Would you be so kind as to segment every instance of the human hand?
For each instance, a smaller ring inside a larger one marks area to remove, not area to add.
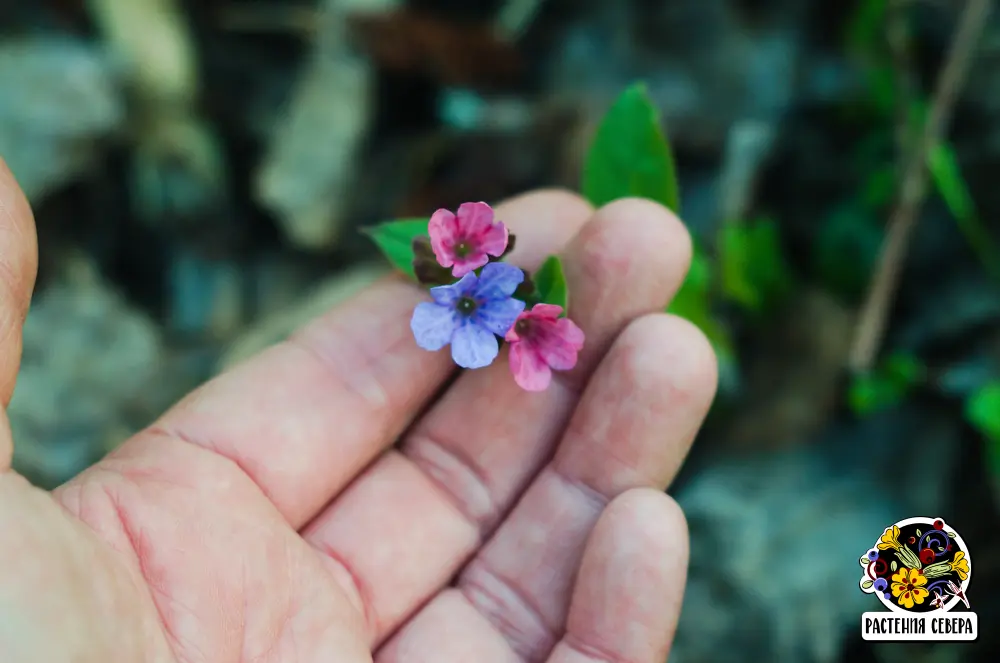
[[[690,259],[690,240],[682,224],[660,206],[640,200],[622,200],[595,212],[573,194],[549,191],[528,194],[498,206],[498,215],[519,238],[510,262],[532,269],[549,253],[561,252],[570,286],[572,315],[588,338],[577,365],[541,393],[524,392],[512,381],[505,361],[462,374],[440,394],[454,367],[447,349],[432,354],[416,347],[409,326],[411,311],[427,293],[395,277],[382,281],[279,344],[201,387],[105,459],[51,494],[35,489],[9,469],[12,447],[5,414],[0,431],[0,659],[6,663],[295,661],[407,663],[596,662],[663,663],[681,605],[687,562],[687,528],[678,506],[662,492],[675,473],[715,394],[716,368],[710,346],[692,325],[659,312],[681,283]],[[31,212],[5,167],[0,170],[0,397],[6,407],[12,391],[37,260]]]

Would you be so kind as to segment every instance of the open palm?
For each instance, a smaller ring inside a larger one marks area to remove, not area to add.
[[[715,392],[715,364],[709,345],[691,325],[659,312],[681,283],[690,258],[690,241],[682,225],[663,208],[639,200],[620,201],[595,212],[574,195],[551,191],[528,194],[498,207],[498,215],[519,237],[511,261],[531,269],[552,251],[562,254],[571,290],[571,312],[588,337],[577,368],[558,376],[546,393],[523,392],[514,384],[504,354],[490,367],[463,373],[442,392],[454,370],[447,351],[429,353],[416,347],[409,328],[410,313],[427,293],[397,278],[387,278],[279,344],[198,389],[104,460],[51,494],[33,488],[9,469],[12,442],[5,422],[0,433],[0,660],[10,663],[173,661],[187,663],[311,662],[450,663],[548,662],[663,663],[683,596],[688,536],[681,511],[663,491],[680,464]],[[0,171],[0,398],[9,403],[20,351],[20,330],[36,271],[34,227],[27,205],[6,169]]]

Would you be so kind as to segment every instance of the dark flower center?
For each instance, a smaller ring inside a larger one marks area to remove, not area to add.
[[[456,308],[458,312],[464,315],[471,315],[476,309],[478,305],[475,299],[468,297],[460,297],[456,303]]]
[[[527,335],[530,331],[532,326],[530,320],[526,319],[519,319],[515,324],[515,332],[520,336]]]
[[[467,256],[471,251],[471,247],[467,241],[463,240],[454,245],[454,252],[457,257],[463,258]]]

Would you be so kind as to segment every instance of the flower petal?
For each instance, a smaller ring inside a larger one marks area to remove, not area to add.
[[[522,342],[516,342],[510,345],[509,361],[511,371],[517,384],[526,391],[536,392],[545,390],[551,382],[552,373],[550,368],[530,346]]]
[[[487,230],[478,237],[478,248],[482,251],[490,255],[499,257],[503,254],[507,247],[509,238],[509,232],[507,227],[501,222],[497,222],[489,227]]]
[[[454,333],[452,337],[452,357],[456,364],[464,368],[472,369],[484,367],[492,363],[499,351],[498,341],[492,333],[484,328],[466,319],[465,323],[460,326]]]
[[[471,273],[464,275],[459,281],[451,285],[441,286],[430,288],[430,293],[435,302],[441,305],[453,306],[459,298],[469,295],[474,292],[478,279],[475,274]]]
[[[574,321],[568,318],[561,318],[556,323],[560,336],[565,342],[573,347],[578,351],[582,349],[585,341],[585,334]]]
[[[454,277],[461,277],[485,265],[489,262],[489,258],[486,253],[480,250],[474,250],[462,257],[455,256],[453,259],[454,265],[452,273]]]
[[[524,279],[524,274],[522,270],[512,265],[500,262],[494,262],[486,265],[480,274],[477,296],[484,299],[501,299],[511,296]]]
[[[563,307],[553,304],[539,303],[534,305],[530,312],[532,317],[541,318],[557,319],[563,312]]]
[[[435,351],[441,349],[451,341],[454,334],[460,323],[457,314],[453,308],[429,302],[422,302],[415,307],[411,321],[411,326],[417,345],[426,350]]]
[[[455,215],[447,209],[438,209],[429,219],[428,230],[432,249],[437,260],[443,267],[450,267],[453,263],[454,257],[453,248],[459,237],[459,224]]]
[[[484,202],[468,202],[460,205],[457,211],[458,228],[463,236],[478,238],[489,231],[494,222],[494,213],[491,207]]]
[[[474,322],[496,335],[505,336],[512,327],[525,307],[525,303],[519,300],[511,298],[492,300],[485,302],[476,312]]]

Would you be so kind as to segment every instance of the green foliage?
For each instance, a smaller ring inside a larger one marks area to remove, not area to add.
[[[890,356],[871,373],[857,377],[851,383],[848,394],[848,404],[857,416],[866,416],[899,404],[910,394],[913,388],[924,381],[926,374],[926,368],[919,358],[905,353],[897,353]]]
[[[735,359],[733,346],[727,329],[716,320],[712,311],[712,294],[714,290],[714,275],[711,261],[705,253],[696,246],[689,271],[685,280],[666,310],[689,321],[699,328],[713,345],[720,364],[731,363]]]
[[[568,288],[561,261],[557,255],[550,255],[533,276],[533,280],[535,288],[535,298],[537,302],[556,305],[563,308],[565,315],[568,311]]]
[[[946,142],[935,145],[928,156],[928,166],[937,191],[954,217],[959,228],[987,271],[1000,281],[1000,256],[988,231],[979,218],[974,201],[963,177],[954,150]]]
[[[851,301],[862,296],[870,280],[885,232],[870,210],[858,200],[852,200],[836,208],[823,220],[814,245],[814,258],[819,278],[832,291]]]
[[[644,85],[636,83],[625,90],[610,108],[601,122],[585,159],[582,189],[584,196],[597,207],[623,197],[643,197],[657,202],[676,212],[681,208],[675,168],[668,140],[661,129],[659,113],[649,98]],[[726,330],[712,315],[714,284],[712,261],[700,243],[696,242],[690,270],[682,286],[669,306],[668,311],[688,320],[700,328],[713,344],[720,361],[730,361],[733,356],[733,347]]]
[[[384,223],[363,229],[364,233],[371,237],[383,254],[395,268],[405,273],[411,278],[416,278],[413,267],[414,255],[413,243],[415,239],[428,233],[428,227],[429,219],[404,219]]]
[[[636,83],[627,88],[612,105],[600,124],[585,159],[582,187],[582,193],[594,206],[602,206],[622,197],[643,197],[659,202],[675,212],[679,210],[679,194],[672,154],[660,125],[659,113],[649,98],[646,88],[642,83]]]
[[[884,40],[884,23],[888,7],[888,0],[860,0],[847,22],[845,40],[846,51],[859,56],[870,56]]]
[[[744,224],[734,223],[724,225],[719,234],[718,252],[721,269],[721,295],[754,313],[765,313],[771,311],[788,293],[792,284],[792,278],[783,254],[777,225],[770,219],[762,219],[754,222]]]
[[[866,82],[867,94],[862,104],[852,104],[855,113],[860,106],[869,113],[878,116],[892,116],[896,101],[896,75],[885,37],[888,0],[860,0],[847,23],[845,37],[845,49],[862,67]]]
[[[948,144],[936,144],[928,156],[928,165],[934,183],[937,190],[955,218],[961,220],[973,218],[977,216],[974,203],[963,178],[953,149]]]
[[[987,443],[987,457],[990,469],[994,475],[1000,477],[1000,381],[985,384],[966,401],[965,414],[967,421],[985,436]]]

